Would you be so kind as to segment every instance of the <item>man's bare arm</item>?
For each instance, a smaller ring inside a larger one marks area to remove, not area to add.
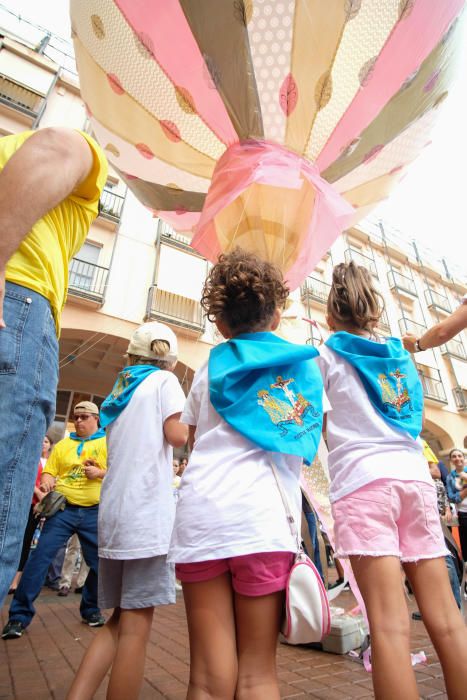
[[[9,259],[37,221],[67,197],[90,173],[93,163],[92,152],[85,138],[76,131],[59,128],[49,128],[39,131],[30,137],[10,159],[0,173],[0,328],[5,327],[3,316],[3,304],[5,281],[5,268]]]
[[[467,304],[464,303],[447,318],[426,331],[418,340],[420,350],[426,350],[440,345],[450,340],[467,327]],[[410,352],[416,352],[415,344],[417,339],[414,335],[407,335],[403,337],[404,347]]]

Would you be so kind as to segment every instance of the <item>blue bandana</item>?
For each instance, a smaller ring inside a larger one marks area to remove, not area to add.
[[[318,354],[314,347],[292,344],[268,332],[241,334],[211,350],[209,361],[209,383],[211,403],[224,420],[244,436],[265,450],[304,457],[311,462],[314,458],[321,435],[323,382],[318,367],[313,360]]]
[[[78,436],[75,432],[70,433],[69,437],[73,440],[80,442],[77,448],[77,455],[81,456],[84,446],[86,442],[105,437],[105,431],[100,427],[93,435],[86,437],[82,437]]]
[[[104,429],[117,418],[130,401],[137,387],[149,376],[154,372],[160,369],[152,365],[134,365],[126,368],[119,372],[117,379],[111,392],[102,403],[100,411],[100,419],[101,425]]]
[[[401,431],[407,432],[416,440],[422,428],[423,400],[423,392],[417,371],[409,354],[403,347],[399,338],[388,338],[385,343],[378,343],[356,335],[341,331],[332,334],[325,344],[355,368],[371,402],[378,413],[392,426]]]

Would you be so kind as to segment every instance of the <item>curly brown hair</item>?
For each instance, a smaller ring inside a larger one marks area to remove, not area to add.
[[[332,286],[327,301],[327,312],[336,321],[359,329],[371,331],[377,323],[384,309],[384,302],[380,293],[375,289],[370,273],[366,268],[356,265],[353,260],[348,263],[341,263],[335,266],[333,272]]]
[[[217,264],[213,266],[205,282],[202,294],[201,305],[210,321],[220,320],[225,323],[234,334],[259,331],[265,328],[271,320],[276,308],[283,308],[289,293],[289,289],[284,282],[281,271],[271,263],[262,260],[255,255],[236,247],[232,252],[220,255]]]

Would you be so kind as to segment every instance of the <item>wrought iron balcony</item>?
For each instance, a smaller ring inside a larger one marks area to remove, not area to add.
[[[400,332],[401,336],[402,335],[410,334],[419,337],[425,333],[427,329],[425,325],[416,322],[410,319],[403,318],[398,320]]]
[[[301,288],[301,296],[303,301],[313,300],[326,305],[331,285],[317,278],[310,276],[304,282]]]
[[[78,258],[73,258],[69,268],[69,294],[100,303],[103,303],[109,269],[96,264],[87,262]]]
[[[8,106],[19,111],[33,119],[39,115],[45,98],[36,92],[11,79],[0,73],[0,103]]]
[[[117,194],[108,189],[104,188],[100,198],[100,209],[99,214],[105,218],[115,222],[119,222],[125,196]]]
[[[446,354],[451,356],[462,360],[466,360],[467,358],[466,352],[462,341],[457,338],[453,338],[440,347],[442,354]]]
[[[457,387],[453,388],[453,394],[456,405],[459,411],[467,411],[467,391],[458,385]]]
[[[351,259],[358,265],[365,267],[374,277],[378,278],[377,268],[374,260],[370,257],[353,248],[350,247],[344,251],[344,257],[346,262],[350,262]]]
[[[155,286],[151,286],[148,293],[148,298],[146,316],[146,320],[158,320],[165,321],[173,325],[189,330],[194,331],[200,334],[204,331],[205,326],[202,309],[199,302],[161,289]]]
[[[442,403],[447,403],[446,395],[439,371],[435,369],[430,370],[434,375],[429,375],[423,372],[423,370],[417,365],[418,372],[422,385],[425,398],[433,400]]]
[[[416,287],[414,281],[410,278],[395,270],[391,269],[388,273],[388,281],[390,289],[396,289],[404,293],[407,293],[412,296],[417,297],[417,292]]]
[[[426,302],[428,307],[432,309],[439,310],[447,313],[451,313],[451,306],[448,297],[430,288],[424,290]]]

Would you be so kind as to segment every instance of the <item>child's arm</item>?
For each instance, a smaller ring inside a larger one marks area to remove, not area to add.
[[[179,448],[184,447],[188,439],[188,426],[184,424],[180,423],[181,411],[180,413],[176,413],[170,416],[164,421],[163,428],[164,434],[166,439],[172,447]]]

